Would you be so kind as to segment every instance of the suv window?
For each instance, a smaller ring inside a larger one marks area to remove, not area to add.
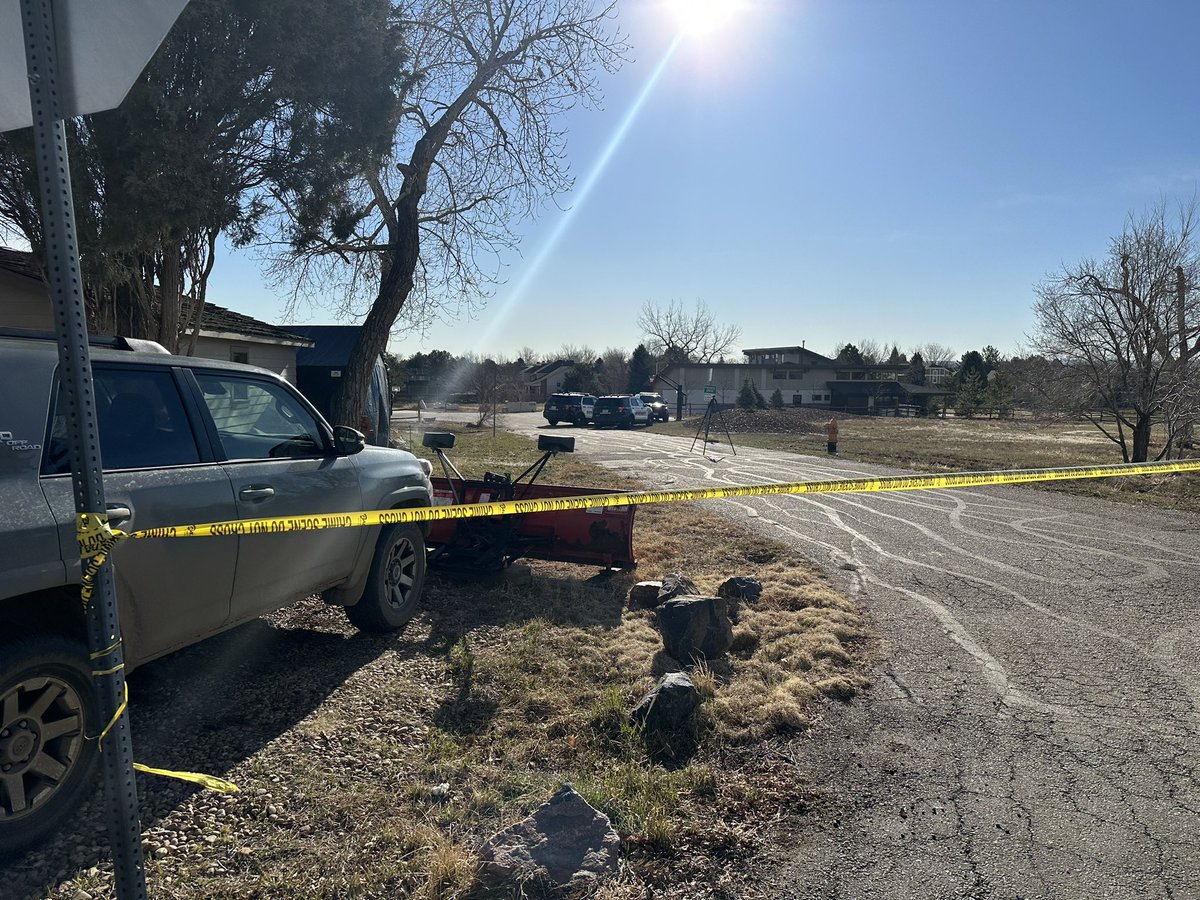
[[[299,400],[278,384],[239,377],[196,372],[196,378],[215,424],[223,450],[229,459],[305,458],[324,455],[326,449],[323,433],[316,421]]]
[[[135,369],[94,369],[94,386],[101,446],[101,459],[105,470],[152,468],[196,464],[201,460],[172,372],[139,366]],[[70,469],[65,405],[60,386],[43,465],[43,475],[67,474]]]
[[[558,406],[577,406],[581,405],[582,395],[554,394],[549,397],[548,402]]]

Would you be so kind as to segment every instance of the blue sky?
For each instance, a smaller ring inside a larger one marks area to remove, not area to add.
[[[505,259],[504,281],[476,319],[438,324],[425,335],[399,335],[391,345],[401,355],[435,348],[512,356],[523,345],[550,354],[563,344],[632,348],[642,339],[635,323],[643,301],[705,300],[721,319],[742,326],[741,347],[805,344],[821,352],[864,337],[907,347],[932,340],[962,351],[991,343],[1012,354],[1031,326],[1032,287],[1048,272],[1086,256],[1100,256],[1128,215],[1160,200],[1192,199],[1200,182],[1200,60],[1193,41],[1200,28],[1200,2],[882,0],[747,0],[735,20],[717,33],[685,36],[601,172],[595,165],[678,33],[678,22],[660,0],[624,0],[620,23],[634,46],[632,61],[606,83],[603,110],[577,110],[568,120],[570,161],[579,185],[595,174],[588,196],[569,195],[537,219],[520,225],[521,251]],[[213,273],[208,299],[273,322],[282,322],[282,299],[263,284],[252,252],[223,256]],[[332,314],[313,308],[300,321],[333,321]]]

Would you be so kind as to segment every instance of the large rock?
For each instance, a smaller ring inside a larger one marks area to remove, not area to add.
[[[728,579],[720,585],[717,592],[718,596],[728,601],[730,618],[735,623],[739,622],[742,602],[753,603],[761,597],[763,589],[761,582],[754,578],[745,576],[736,576]]]
[[[696,586],[690,579],[683,575],[675,573],[664,576],[658,594],[657,603],[661,603],[680,596],[694,596],[698,594]]]
[[[533,882],[556,888],[580,889],[602,876],[618,872],[620,839],[607,816],[591,807],[570,785],[564,785],[552,798],[519,823],[499,832],[486,842],[480,852],[483,876],[495,884],[519,884]]]
[[[629,606],[633,609],[645,609],[657,607],[659,601],[659,593],[662,586],[662,581],[643,581],[634,585],[629,592]]]
[[[696,748],[695,714],[701,702],[700,694],[688,675],[681,672],[664,674],[656,687],[641,700],[630,714],[633,721],[641,727],[646,747],[654,758],[664,762],[682,762],[692,755]]]
[[[648,733],[667,734],[691,728],[695,712],[701,702],[699,691],[686,673],[674,672],[663,676],[655,688],[645,695],[631,713],[632,719]]]
[[[716,658],[727,652],[733,644],[733,632],[727,602],[722,598],[700,597],[680,597],[663,602],[657,609],[657,618],[665,649],[671,656],[685,664],[699,658]]]
[[[753,603],[761,597],[764,588],[758,579],[745,576],[736,576],[728,579],[718,588],[718,596],[730,600],[739,600]]]

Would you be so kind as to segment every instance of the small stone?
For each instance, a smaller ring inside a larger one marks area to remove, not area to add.
[[[450,794],[450,787],[449,783],[443,782],[431,789],[430,793],[432,800],[439,802],[446,800]]]
[[[663,585],[661,581],[644,581],[636,584],[631,588],[628,595],[630,609],[649,608],[657,607],[659,600],[659,593]]]
[[[694,596],[698,594],[697,586],[686,576],[676,573],[672,573],[664,577],[658,596],[658,603],[682,596]]]
[[[763,590],[763,586],[759,580],[751,577],[741,576],[736,576],[726,580],[718,589],[717,593],[719,597],[731,600],[739,600],[753,603],[761,597]]]
[[[84,889],[77,889],[72,896],[72,900],[92,900],[92,895]]]
[[[154,855],[158,858],[164,858],[170,855],[171,851],[170,847],[164,846],[160,846],[154,851]]]

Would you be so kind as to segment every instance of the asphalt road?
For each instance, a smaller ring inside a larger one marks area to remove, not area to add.
[[[1200,521],[1197,517],[1031,489],[1006,488],[867,495],[779,497],[710,502],[711,508],[798,548],[860,602],[886,653],[867,692],[846,706],[832,707],[821,725],[790,747],[798,775],[821,801],[812,822],[763,874],[765,888],[777,898],[1200,898],[1200,594]],[[657,488],[852,477],[896,470],[833,459],[743,448],[716,463],[688,450],[690,441],[643,430],[597,432],[560,426],[552,432],[575,435],[578,453]],[[537,413],[506,416],[505,427],[528,434],[551,432]],[[847,426],[842,446],[854,439]]]

